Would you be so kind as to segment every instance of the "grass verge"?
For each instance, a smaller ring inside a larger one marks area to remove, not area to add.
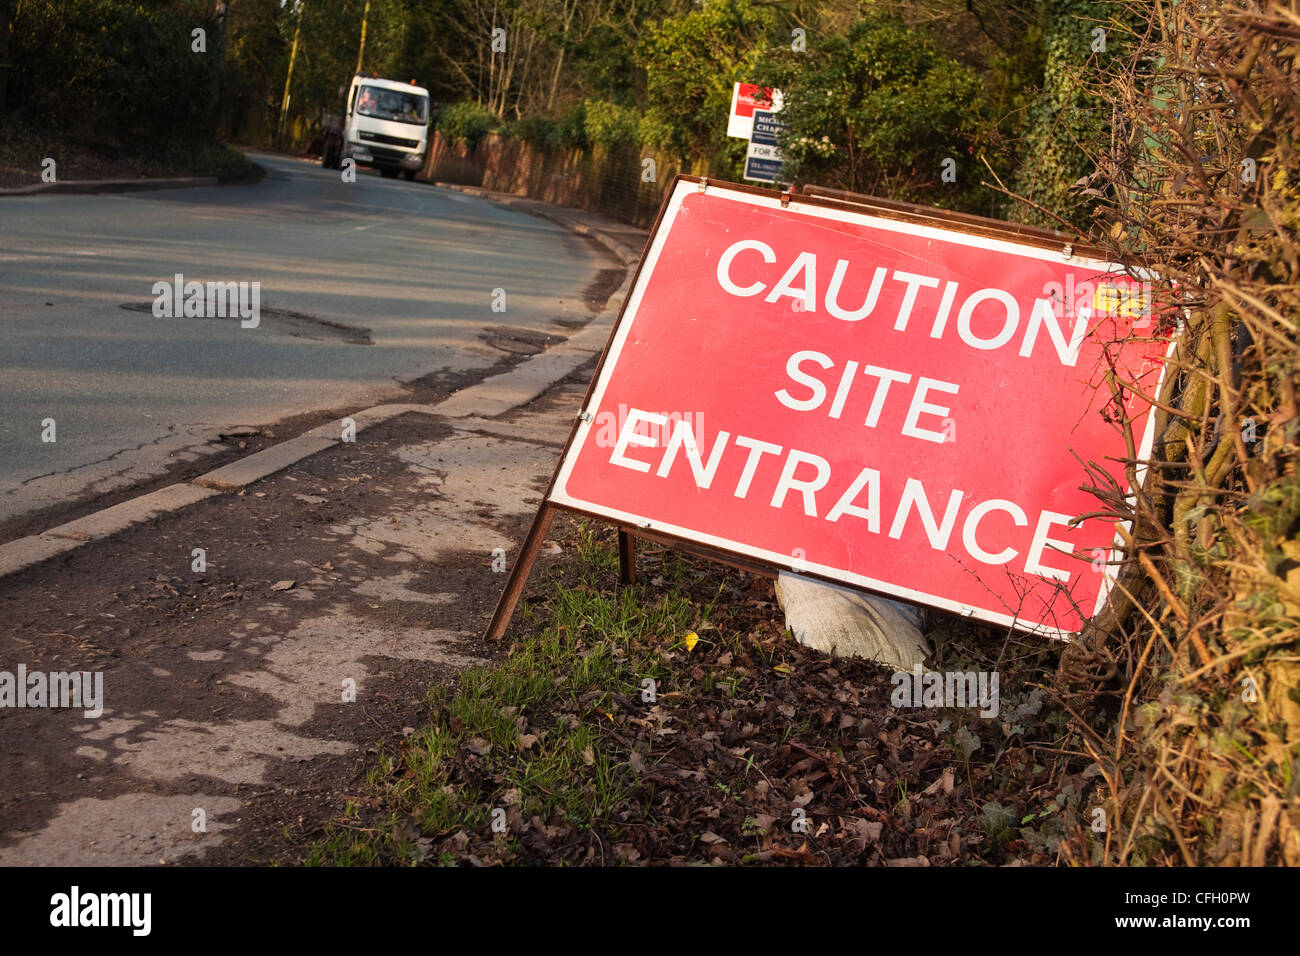
[[[615,589],[618,559],[612,530],[565,518],[555,528],[565,556],[539,573],[512,629],[515,641],[498,661],[464,672],[455,686],[435,688],[428,697],[428,723],[372,759],[362,793],[351,798],[305,850],[302,861],[314,865],[517,864],[867,864],[905,866],[1052,863],[1064,835],[1085,835],[1098,774],[1061,749],[1069,721],[1038,681],[1054,664],[1057,650],[1043,643],[1021,644],[946,616],[930,632],[937,670],[997,669],[1003,682],[1000,713],[983,719],[974,708],[901,708],[891,705],[892,671],[871,662],[828,657],[795,643],[781,625],[770,582],[664,550],[646,549],[640,556],[641,585]]]

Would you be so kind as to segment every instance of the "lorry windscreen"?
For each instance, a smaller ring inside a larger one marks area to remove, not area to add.
[[[360,88],[357,100],[357,110],[360,114],[386,120],[423,125],[427,117],[427,100],[425,96],[365,85]]]

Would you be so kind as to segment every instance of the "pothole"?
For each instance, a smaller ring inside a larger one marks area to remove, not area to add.
[[[534,355],[544,351],[551,346],[565,341],[564,337],[530,329],[502,326],[485,328],[480,338],[491,347],[514,354],[523,355]]]
[[[373,345],[370,328],[343,324],[296,311],[263,306],[258,309],[259,320],[288,335],[320,341],[334,340],[353,345]],[[154,301],[142,303],[122,303],[119,308],[129,311],[153,314]],[[186,316],[186,318],[209,319],[238,322],[242,321],[239,315],[229,316]]]

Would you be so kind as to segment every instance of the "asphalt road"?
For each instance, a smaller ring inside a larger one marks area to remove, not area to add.
[[[353,402],[360,405],[401,383],[438,371],[486,369],[503,354],[483,342],[484,330],[502,325],[564,334],[556,319],[585,320],[582,291],[611,261],[557,224],[454,191],[366,174],[344,184],[338,173],[289,158],[257,154],[269,176],[257,185],[95,195],[53,194],[0,200],[0,474],[0,520],[157,473],[174,456],[199,455],[218,433],[235,425],[263,425],[288,415]],[[153,285],[180,273],[186,281],[259,282],[262,318],[257,328],[243,328],[238,318],[155,318]],[[47,419],[55,420],[54,442],[42,440]]]

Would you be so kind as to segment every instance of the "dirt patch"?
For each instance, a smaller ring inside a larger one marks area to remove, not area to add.
[[[610,296],[614,294],[622,284],[627,272],[625,268],[602,269],[584,291],[583,296],[589,310],[593,312],[598,312],[603,309]]]
[[[380,425],[238,495],[220,496],[7,579],[0,611],[10,626],[0,637],[0,661],[33,671],[103,671],[107,704],[98,721],[69,710],[0,709],[0,729],[9,758],[0,769],[0,858],[8,862],[242,862],[282,855],[361,785],[365,754],[421,722],[420,703],[430,686],[495,653],[477,641],[504,581],[493,569],[493,549],[519,541],[555,454],[551,447],[462,430],[416,414]],[[192,832],[190,818],[195,809],[206,813],[206,833]],[[204,548],[204,570],[194,571],[194,548]],[[356,682],[356,702],[344,702],[348,679]]]

